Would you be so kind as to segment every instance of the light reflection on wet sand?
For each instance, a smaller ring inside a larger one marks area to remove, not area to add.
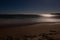
[[[12,24],[16,25],[14,24],[18,25],[19,23],[19,25],[28,24],[34,24],[35,22],[35,24],[39,23],[42,24],[42,23],[46,24],[47,22],[48,25],[53,24],[54,25],[55,24],[59,24],[60,23],[60,19],[53,18],[45,17],[40,17],[36,18],[30,18],[18,19],[0,19],[0,23],[1,27],[3,25],[12,25],[10,24],[14,25]]]
[[[39,22],[60,22],[60,19],[52,18],[42,17],[44,18],[38,18],[36,19],[38,23]]]
[[[37,22],[60,22],[60,19],[53,18],[45,17],[39,17],[37,18],[30,18],[18,19],[0,19],[0,22],[3,23],[11,23],[9,22],[15,23],[13,22],[20,23],[18,22],[22,23],[26,23]]]

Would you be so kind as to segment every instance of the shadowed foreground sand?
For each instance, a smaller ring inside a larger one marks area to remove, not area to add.
[[[25,38],[24,35],[29,35],[27,36],[31,35],[29,36],[35,36],[35,38],[31,38],[34,40],[39,40],[40,39],[41,40],[39,35],[44,33],[51,37],[55,40],[60,40],[60,24],[35,24],[31,25],[19,26],[6,28],[0,28],[0,37],[4,39],[5,38],[6,40],[8,35],[9,36],[14,37],[11,39],[14,39],[18,37],[19,39],[23,40],[27,40],[27,39],[23,39]],[[46,39],[41,38],[44,40]],[[52,35],[49,34],[52,33]],[[31,40],[29,38],[28,40]],[[47,40],[49,40],[48,38]],[[51,38],[50,40],[52,40]]]

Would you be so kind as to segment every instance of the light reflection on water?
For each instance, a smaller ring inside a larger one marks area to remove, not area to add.
[[[52,18],[43,17],[41,18],[37,18],[36,21],[39,22],[60,22],[60,19]]]
[[[38,17],[40,18],[31,18],[19,19],[0,19],[0,24],[22,24],[31,23],[35,23],[38,22],[36,23],[40,22],[38,23],[43,22],[60,22],[60,19],[52,18],[42,17]]]

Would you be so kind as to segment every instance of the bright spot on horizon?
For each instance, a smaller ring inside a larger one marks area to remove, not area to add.
[[[56,15],[46,14],[41,14],[42,17],[54,17]]]

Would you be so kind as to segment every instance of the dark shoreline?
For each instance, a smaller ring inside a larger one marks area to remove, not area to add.
[[[46,25],[51,24],[59,23],[60,25],[60,22],[36,22],[34,23],[28,23],[24,24],[26,23],[22,24],[0,24],[0,28],[6,28],[15,27],[22,26],[26,26],[38,24],[48,24]]]

